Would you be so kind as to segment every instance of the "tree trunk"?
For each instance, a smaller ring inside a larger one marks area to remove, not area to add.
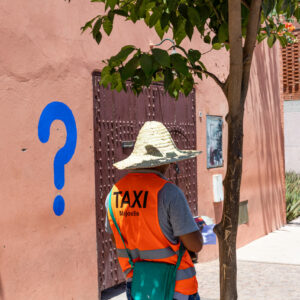
[[[215,231],[218,237],[219,244],[220,276],[220,300],[233,300],[237,299],[237,290],[236,286],[237,276],[236,253],[236,241],[238,224],[240,187],[242,171],[242,157],[243,135],[243,108],[241,104],[238,109],[240,112],[234,120],[229,112],[227,117],[228,127],[228,153],[227,158],[228,160],[226,176],[224,180],[224,186],[225,192],[223,213],[221,222],[215,226]]]
[[[238,223],[240,188],[242,169],[243,124],[244,108],[244,99],[241,99],[242,93],[243,69],[243,50],[241,26],[236,26],[241,23],[241,5],[240,0],[228,0],[228,20],[230,51],[230,67],[228,79],[228,85],[226,93],[229,110],[226,120],[228,124],[228,138],[227,169],[224,181],[224,189],[225,193],[222,219],[220,223],[215,226],[215,231],[218,237],[219,244],[220,284],[220,300],[237,300],[237,276],[236,253],[236,242]]]

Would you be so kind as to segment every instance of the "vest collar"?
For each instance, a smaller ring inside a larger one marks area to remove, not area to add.
[[[128,172],[130,173],[152,173],[157,175],[162,178],[166,180],[168,180],[163,174],[158,171],[154,170],[144,169],[133,169]]]

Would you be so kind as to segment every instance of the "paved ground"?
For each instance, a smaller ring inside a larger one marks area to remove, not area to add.
[[[274,232],[255,241],[241,248],[237,251],[238,263],[238,288],[239,300],[300,300],[300,217],[291,223]],[[196,266],[201,300],[219,300],[218,263],[218,259],[212,262],[197,264]],[[125,300],[124,285],[116,289],[112,289],[103,293],[102,300]]]

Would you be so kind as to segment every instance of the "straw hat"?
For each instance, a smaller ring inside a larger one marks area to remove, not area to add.
[[[147,121],[142,127],[139,133],[133,150],[130,156],[123,160],[115,163],[114,166],[120,170],[127,169],[131,169],[150,168],[175,162],[187,159],[193,158],[202,152],[201,151],[189,150],[179,150],[176,146],[168,130],[162,123],[155,121]]]

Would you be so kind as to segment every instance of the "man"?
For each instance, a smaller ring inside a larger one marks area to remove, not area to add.
[[[170,164],[186,159],[192,158],[202,152],[191,150],[178,150],[165,126],[161,122],[151,121],[144,124],[139,133],[132,154],[127,158],[113,165],[120,170],[126,169],[130,172],[114,185],[110,193],[113,213],[131,256],[133,260],[143,260],[156,261],[176,264],[179,250],[180,242],[190,251],[197,252],[201,250],[203,242],[201,233],[193,218],[186,199],[182,191],[175,185],[167,180],[164,176]],[[179,300],[199,300],[198,287],[193,263],[187,251],[185,251],[176,274],[176,279],[174,299]],[[127,298],[131,300],[131,281],[133,273],[125,247],[109,213],[107,211],[106,226],[106,231],[111,234],[116,243],[119,262],[127,280]],[[109,195],[106,201],[106,207],[108,208]]]

